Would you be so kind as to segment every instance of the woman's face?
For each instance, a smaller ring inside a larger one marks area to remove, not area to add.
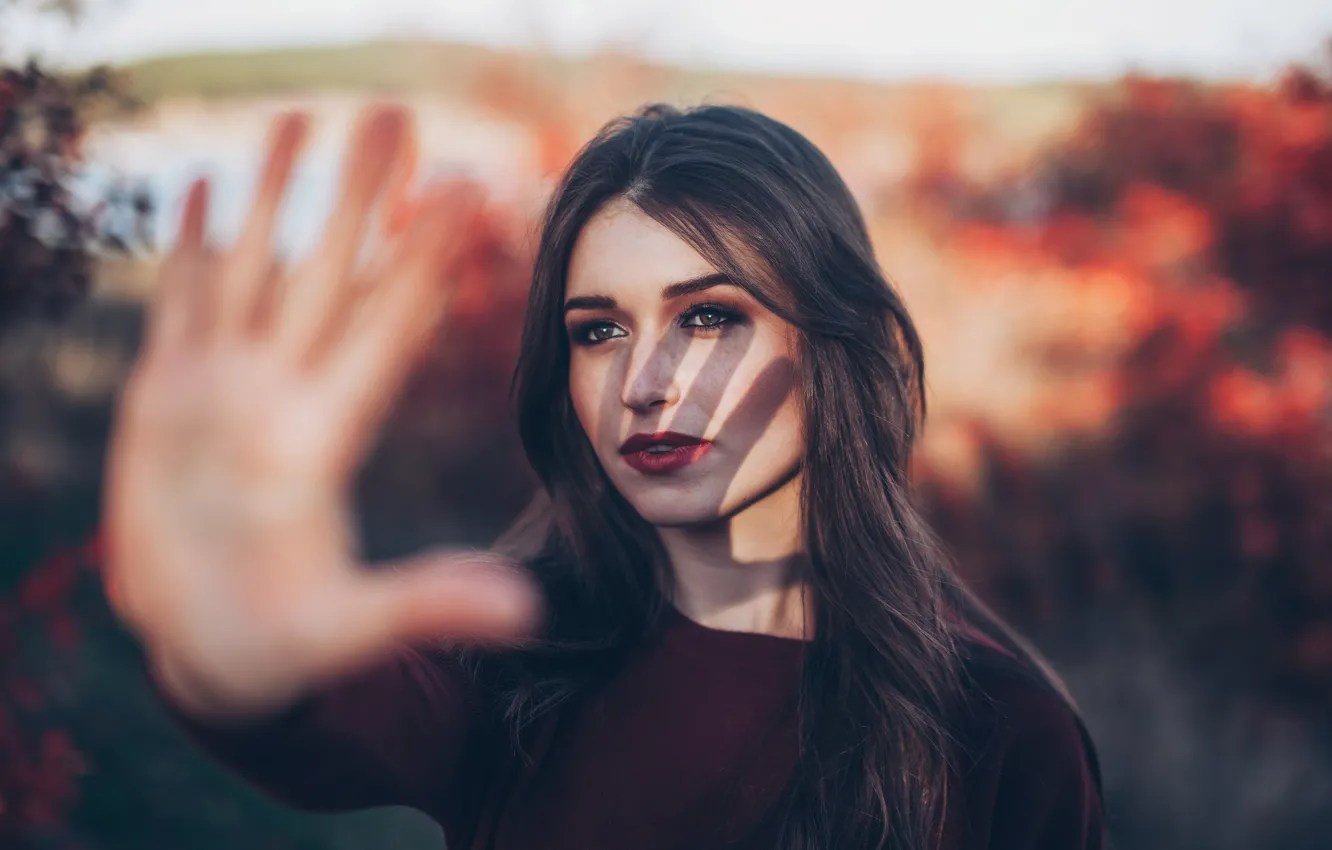
[[[578,417],[610,481],[646,521],[660,527],[704,524],[732,516],[793,480],[804,452],[796,382],[794,329],[739,287],[730,283],[688,243],[623,199],[608,204],[586,224],[574,248],[567,277],[565,324],[571,348],[570,393]]]

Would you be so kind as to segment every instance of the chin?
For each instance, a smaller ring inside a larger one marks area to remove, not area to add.
[[[716,499],[708,500],[705,494],[692,493],[682,494],[663,488],[662,492],[625,494],[629,502],[645,521],[656,527],[684,527],[702,525],[717,521],[721,516]]]

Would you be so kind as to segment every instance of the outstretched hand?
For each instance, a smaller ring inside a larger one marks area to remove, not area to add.
[[[412,366],[441,323],[463,267],[484,200],[478,187],[458,180],[433,184],[411,199],[397,197],[385,217],[395,223],[363,266],[357,262],[375,208],[409,172],[414,133],[409,112],[382,105],[365,111],[352,140],[339,197],[317,250],[292,270],[276,263],[272,243],[279,207],[309,129],[307,116],[292,113],[277,120],[253,205],[235,246],[217,251],[205,239],[208,185],[200,180],[190,188],[176,246],[163,266],[146,340],[117,410],[105,489],[108,592],[116,611],[139,635],[178,698],[197,712],[242,713],[271,709],[311,687],[366,664],[406,643],[434,637],[463,641],[506,641],[530,632],[537,618],[538,596],[526,576],[496,556],[480,553],[436,554],[370,571],[360,564],[350,515],[349,486]]]

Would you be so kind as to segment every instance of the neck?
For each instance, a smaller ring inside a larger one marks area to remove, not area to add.
[[[710,628],[807,638],[813,635],[812,606],[805,590],[808,563],[799,508],[799,476],[729,517],[704,525],[658,528],[670,564],[672,601],[683,615]]]

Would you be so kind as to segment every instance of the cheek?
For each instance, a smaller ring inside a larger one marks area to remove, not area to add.
[[[803,413],[794,388],[782,403],[768,431],[763,440],[774,456],[780,458],[784,464],[803,458],[805,451],[803,432],[804,428]]]
[[[604,370],[599,370],[585,358],[574,356],[571,360],[569,374],[569,393],[576,414],[590,442],[596,446],[599,427],[597,412],[600,408],[605,384]]]
[[[779,355],[762,358],[757,362],[729,376],[723,404],[719,406],[718,417],[722,422],[733,423],[728,429],[743,433],[747,440],[755,442],[761,438],[767,443],[777,439],[787,440],[799,438],[792,431],[798,431],[799,413],[796,366],[793,360]]]

